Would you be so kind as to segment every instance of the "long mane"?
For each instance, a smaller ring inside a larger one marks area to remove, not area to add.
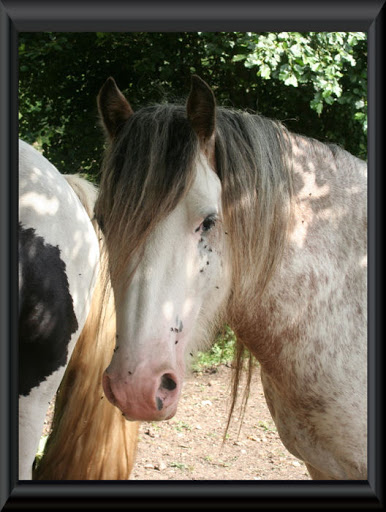
[[[291,220],[293,187],[292,182],[292,157],[288,133],[283,125],[263,117],[224,109],[218,109],[217,116],[216,147],[216,161],[217,169],[222,185],[222,197],[224,220],[227,230],[231,250],[232,282],[232,292],[226,315],[227,321],[236,332],[237,340],[233,364],[232,397],[224,439],[237,401],[242,375],[246,369],[246,376],[241,411],[241,416],[245,413],[255,361],[253,356],[246,347],[240,334],[244,313],[259,301],[271,278],[281,261]]]
[[[111,276],[113,280],[122,277],[122,272],[132,265],[135,257],[138,256],[148,235],[159,221],[174,209],[185,193],[189,190],[194,178],[194,163],[198,150],[198,141],[186,118],[184,107],[165,105],[158,105],[140,110],[130,117],[117,139],[108,148],[102,165],[101,190],[95,208],[95,215],[105,235],[109,252]]]
[[[222,184],[222,196],[224,219],[228,232],[232,253],[233,286],[234,294],[238,296],[251,290],[250,281],[257,283],[253,293],[261,295],[272,274],[279,263],[284,248],[291,211],[292,186],[291,173],[291,154],[286,130],[281,124],[260,116],[219,108],[217,114],[216,151],[217,170]]]

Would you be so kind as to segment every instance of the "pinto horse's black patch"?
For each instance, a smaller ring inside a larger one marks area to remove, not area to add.
[[[19,223],[19,378],[19,395],[27,396],[33,387],[37,386],[55,371],[66,364],[67,360],[68,345],[72,334],[77,330],[78,326],[69,289],[65,263],[61,260],[59,248],[45,243],[44,239],[36,234],[33,228],[25,228]]]

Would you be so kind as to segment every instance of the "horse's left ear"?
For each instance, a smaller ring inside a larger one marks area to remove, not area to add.
[[[187,116],[200,141],[201,147],[207,156],[214,169],[215,126],[215,113],[216,103],[214,94],[208,84],[197,75],[193,75],[191,79],[191,90],[187,102]]]
[[[111,139],[114,139],[124,124],[134,112],[131,106],[117,86],[115,80],[111,77],[109,77],[101,89],[97,97],[98,108],[102,121],[107,133]]]

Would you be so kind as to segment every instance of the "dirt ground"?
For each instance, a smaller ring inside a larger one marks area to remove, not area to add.
[[[290,454],[281,443],[265,402],[258,367],[253,380],[247,408],[239,434],[240,420],[237,406],[224,446],[222,442],[228,414],[231,377],[231,368],[225,364],[199,373],[194,373],[188,377],[185,383],[176,416],[167,422],[141,423],[140,435],[136,462],[131,476],[131,480],[310,480],[305,465]]]
[[[136,461],[130,479],[135,480],[309,480],[310,478],[304,464],[289,453],[280,440],[266,404],[260,379],[259,367],[255,370],[246,412],[240,429],[240,409],[237,405],[224,444],[223,440],[230,402],[231,369],[230,365],[220,365],[188,376],[185,382],[177,413],[171,420],[164,422],[141,423]],[[44,431],[45,435],[49,433],[53,414],[54,403],[51,403],[46,419]]]

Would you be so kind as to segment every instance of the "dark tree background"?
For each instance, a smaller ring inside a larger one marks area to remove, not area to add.
[[[196,73],[208,82],[214,90],[218,104],[259,113],[282,121],[290,130],[326,141],[335,142],[359,157],[367,158],[367,42],[365,33],[192,33],[21,33],[19,37],[19,115],[20,137],[43,150],[46,157],[63,173],[84,172],[97,181],[104,141],[97,114],[96,96],[107,77],[112,75],[135,109],[150,103],[168,101],[184,101],[189,91],[191,74]]]

